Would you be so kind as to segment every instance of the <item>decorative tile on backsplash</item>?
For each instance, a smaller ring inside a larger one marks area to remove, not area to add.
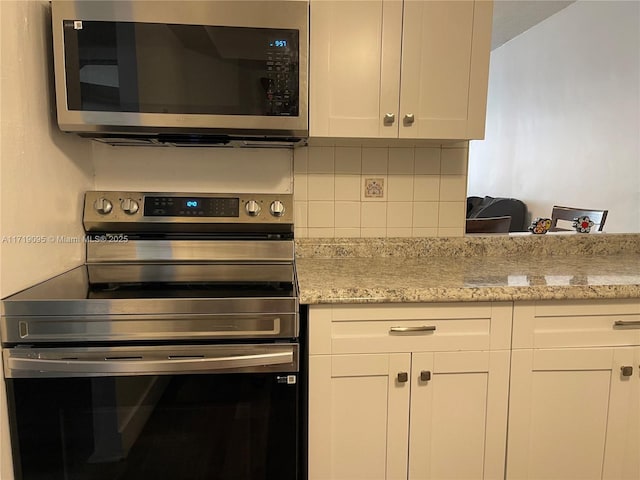
[[[360,200],[363,202],[387,202],[387,197],[386,191],[387,187],[387,175],[376,175],[368,174],[361,176],[361,196]]]
[[[464,236],[468,148],[464,148],[467,142],[444,147],[348,147],[316,146],[294,149],[294,195],[297,237],[415,237]]]
[[[364,198],[377,198],[381,199],[384,198],[385,180],[383,177],[364,177]]]

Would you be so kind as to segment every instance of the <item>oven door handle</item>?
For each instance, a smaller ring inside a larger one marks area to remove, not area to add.
[[[210,357],[193,355],[166,356],[162,359],[147,360],[143,357],[135,358],[106,358],[102,360],[71,359],[33,358],[9,355],[5,360],[6,376],[10,378],[31,377],[85,377],[177,374],[198,373],[213,373],[217,371],[232,372],[291,371],[296,367],[295,350],[291,348],[283,351],[235,355],[215,356]]]

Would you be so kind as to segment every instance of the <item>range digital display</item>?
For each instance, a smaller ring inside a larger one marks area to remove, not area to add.
[[[173,217],[239,217],[239,198],[189,197],[145,197],[144,210],[144,215],[152,217],[162,216]]]

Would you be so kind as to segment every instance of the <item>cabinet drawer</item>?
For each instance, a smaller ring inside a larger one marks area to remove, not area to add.
[[[583,300],[559,301],[516,302],[514,306],[513,348],[591,347],[604,346],[627,346],[640,345],[640,299],[625,299],[623,300]]]
[[[421,351],[483,350],[509,349],[510,345],[511,323],[511,305],[507,303],[461,303],[455,304],[398,304],[319,306],[310,306],[309,325],[310,354],[379,353]]]

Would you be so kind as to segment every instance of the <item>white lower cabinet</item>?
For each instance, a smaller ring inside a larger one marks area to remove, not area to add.
[[[445,349],[456,335],[464,345],[467,335],[481,340],[488,331],[487,345],[499,346],[510,331],[510,307],[484,305],[474,319],[469,308],[466,316],[455,305],[405,309],[384,307],[375,313],[382,318],[368,322],[363,320],[368,306],[360,309],[334,307],[310,312],[310,335],[318,334],[311,342],[309,372],[309,480],[386,480],[503,479],[504,475],[509,367],[510,356],[508,349],[477,351],[427,351],[429,346],[433,349]],[[401,352],[369,353],[372,344],[381,350],[392,349]],[[380,335],[380,325],[385,325],[388,342]],[[366,352],[342,353],[345,347]],[[407,327],[407,332],[397,333],[391,330]],[[410,347],[402,351],[403,340]],[[438,324],[438,330],[425,330]],[[332,346],[342,352],[331,353]],[[421,340],[425,351],[418,350]],[[439,330],[444,337],[438,338]]]
[[[633,479],[640,479],[640,347],[636,347],[635,351],[633,375],[629,380],[631,384],[636,383],[631,389],[629,405],[626,415],[622,415],[625,419],[626,428],[623,443],[621,447],[623,459],[618,461],[619,457],[615,457],[615,461],[608,462],[606,471],[610,478]]]
[[[309,366],[309,480],[407,479],[407,457],[410,384],[397,382],[398,372],[408,372],[411,366],[411,354],[395,354],[311,356]]]
[[[413,353],[412,358],[411,380],[409,462],[409,480],[468,479],[503,479],[505,452],[509,366],[509,351],[486,352],[473,352]]]
[[[621,301],[529,302],[515,304],[508,429],[507,479],[556,480],[599,479],[640,480],[640,349],[637,345],[640,310],[638,299]]]
[[[623,475],[626,445],[625,438],[631,425],[630,420],[632,392],[638,388],[638,381],[632,377],[623,377],[621,366],[633,366],[634,348],[599,348],[595,349],[522,350],[513,352],[510,403],[507,479],[587,479],[618,478],[639,479],[638,473]],[[634,457],[640,455],[639,449]]]
[[[309,480],[449,480],[505,479],[510,480],[640,480],[640,299],[495,303],[322,306],[311,307],[309,318],[310,383],[309,422]]]

